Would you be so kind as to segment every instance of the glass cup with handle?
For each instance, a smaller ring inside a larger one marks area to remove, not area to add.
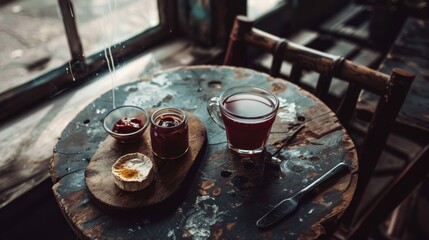
[[[214,97],[209,100],[207,108],[211,117],[217,125],[226,130],[228,148],[241,155],[248,156],[259,154],[263,151],[271,129],[276,117],[279,104],[278,97],[268,90],[263,88],[248,86],[240,86],[231,88],[222,93],[219,97]]]

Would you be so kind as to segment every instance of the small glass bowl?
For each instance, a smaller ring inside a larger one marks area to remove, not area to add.
[[[149,119],[148,115],[146,111],[138,107],[134,106],[122,106],[116,108],[112,110],[107,114],[103,120],[103,127],[110,135],[116,139],[121,142],[132,142],[137,140],[143,134],[149,123]],[[122,133],[114,132],[113,129],[116,123],[124,117],[133,118],[137,118],[142,121],[143,127],[134,132],[128,133]]]

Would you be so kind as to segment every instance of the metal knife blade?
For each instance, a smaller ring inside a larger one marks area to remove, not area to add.
[[[262,228],[264,228],[272,225],[280,220],[289,214],[297,208],[298,203],[292,199],[290,198],[289,198],[284,200],[279,203],[272,209],[266,214],[262,217],[256,222],[257,227]]]
[[[285,217],[296,209],[301,198],[306,194],[326,180],[332,177],[341,171],[345,169],[349,169],[347,164],[343,162],[339,163],[327,172],[291,197],[283,200],[267,213],[256,222],[257,227],[264,228],[272,225],[278,221]]]

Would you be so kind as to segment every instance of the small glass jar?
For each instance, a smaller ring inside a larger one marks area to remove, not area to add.
[[[186,114],[178,108],[163,108],[154,112],[150,118],[151,124],[150,134],[153,153],[158,157],[164,159],[173,159],[181,157],[187,152],[189,147],[188,138],[188,122]]]

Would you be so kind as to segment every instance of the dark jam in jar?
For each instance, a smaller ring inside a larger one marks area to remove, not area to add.
[[[166,116],[160,116],[159,119],[156,120],[156,125],[163,127],[174,127],[179,125],[181,121],[181,119],[178,119],[177,116],[168,115]]]
[[[187,118],[183,111],[179,109],[173,108],[164,108],[158,110],[152,114],[151,119],[151,128],[150,133],[151,139],[152,149],[155,155],[161,158],[166,159],[172,159],[177,158],[183,155],[187,152],[189,144],[188,143],[188,129]]]
[[[143,122],[139,119],[137,118],[133,118],[125,117],[117,121],[113,127],[112,131],[118,133],[124,134],[136,132],[144,126]]]

